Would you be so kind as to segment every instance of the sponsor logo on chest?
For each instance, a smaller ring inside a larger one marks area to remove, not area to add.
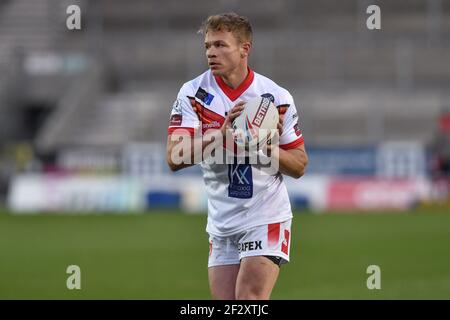
[[[202,128],[205,129],[217,129],[221,127],[221,123],[218,121],[213,121],[210,123],[202,123]]]

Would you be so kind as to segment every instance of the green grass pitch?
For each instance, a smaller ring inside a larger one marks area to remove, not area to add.
[[[140,215],[61,215],[16,216],[3,211],[0,215],[0,299],[210,299],[207,278],[208,241],[205,231],[206,215],[185,215],[178,212],[151,212]],[[340,214],[319,215],[295,213],[292,228],[291,263],[282,267],[279,279],[271,299],[450,299],[450,213],[419,210],[412,213]],[[68,290],[66,286],[67,275],[66,268],[70,265],[78,265],[81,269],[81,290]],[[381,269],[381,290],[369,290],[365,283],[370,275],[365,272],[369,265],[378,265]]]

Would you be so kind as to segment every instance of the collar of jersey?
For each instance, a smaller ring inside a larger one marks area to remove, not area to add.
[[[254,72],[248,67],[247,66],[248,72],[247,76],[244,80],[236,89],[234,89],[230,87],[225,83],[221,77],[217,76],[214,77],[218,85],[231,101],[235,101],[238,97],[242,95],[242,93],[246,91],[252,83],[254,78]]]

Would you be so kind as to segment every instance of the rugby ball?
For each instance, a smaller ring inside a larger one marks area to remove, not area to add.
[[[245,103],[243,112],[236,118],[234,120],[232,124],[233,134],[235,143],[246,150],[252,149],[257,150],[264,145],[268,139],[272,138],[276,132],[279,119],[278,111],[269,98],[261,97],[257,97],[251,99]]]

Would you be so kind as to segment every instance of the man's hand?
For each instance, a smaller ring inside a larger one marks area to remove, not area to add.
[[[277,125],[277,127],[279,136],[280,138],[283,132],[284,116],[285,115],[279,115],[279,121]]]
[[[279,141],[279,136],[280,138],[283,133],[283,127],[284,119],[284,115],[279,115],[279,121],[277,124],[277,128],[278,132],[274,135],[278,134],[278,139],[275,140],[278,141]],[[272,143],[273,137],[272,138],[272,139],[268,139],[267,142],[267,156],[271,157],[270,156],[270,152],[271,152],[273,147],[274,147]],[[271,133],[269,131],[269,138]]]
[[[224,123],[220,129],[223,136],[227,136],[226,135],[227,130],[231,128],[231,125],[235,118],[236,118],[241,114],[244,109],[245,102],[241,101],[242,102],[237,103],[230,111],[225,119]]]

